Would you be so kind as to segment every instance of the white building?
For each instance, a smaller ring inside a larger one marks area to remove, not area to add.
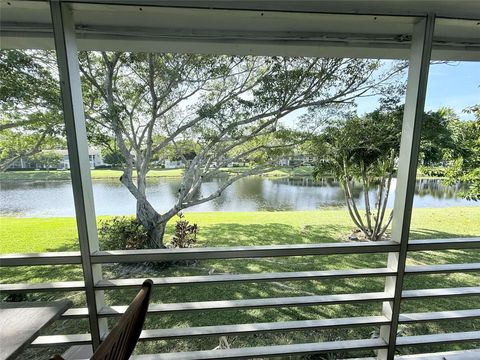
[[[44,165],[31,160],[27,157],[22,157],[17,161],[9,168],[14,169],[40,169],[44,168]],[[58,165],[53,167],[54,168],[63,170],[70,169],[70,164],[68,154],[68,150],[64,149],[56,150],[43,150],[44,153],[53,153],[61,156],[61,159]],[[100,150],[93,148],[89,148],[89,154],[90,168],[94,169],[97,167],[108,165],[109,164],[104,163]]]
[[[185,162],[182,160],[172,160],[166,159],[164,164],[165,168],[166,169],[170,169],[185,168]]]
[[[89,157],[90,167],[91,169],[95,169],[96,167],[108,165],[104,163],[100,150],[93,148],[89,148]],[[68,154],[68,150],[55,150],[55,151],[63,156],[63,157],[60,163],[59,169],[70,169],[70,164]]]

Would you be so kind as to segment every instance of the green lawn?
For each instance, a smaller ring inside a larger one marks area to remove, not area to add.
[[[14,171],[0,172],[0,180],[70,180],[70,171],[66,170],[53,170],[49,171],[41,170],[36,171]],[[313,171],[313,167],[307,166],[300,166],[302,167],[290,168],[284,168],[261,175],[264,176],[275,177],[288,176],[310,176]],[[158,169],[156,170],[150,170],[146,176],[150,178],[157,178],[161,177],[178,178],[183,175],[183,169]],[[118,179],[123,173],[121,170],[107,169],[95,169],[91,171],[92,179]],[[234,173],[244,169],[245,168],[226,168],[222,171]]]
[[[189,221],[198,223],[200,229],[198,246],[226,246],[334,242],[352,229],[346,210],[328,209],[319,211],[228,213],[188,213],[186,217]],[[354,254],[281,258],[213,260],[185,264],[178,263],[164,269],[147,266],[126,269],[122,266],[104,266],[104,274],[106,278],[126,277],[147,277],[262,272],[305,271],[386,266],[386,254]],[[250,298],[379,291],[383,290],[383,278],[358,278],[314,281],[273,282],[269,283],[204,285],[155,288],[152,302],[176,302]],[[238,311],[211,311],[150,316],[146,323],[146,328],[196,326],[222,324],[296,320],[381,314],[381,303],[242,310]],[[31,252],[77,250],[75,222],[72,218],[42,219],[0,218],[0,252]],[[480,207],[455,207],[446,209],[414,209],[411,237],[415,239],[480,236]],[[233,347],[333,340],[341,338],[355,338],[370,337],[375,328],[364,327],[356,329],[339,329],[324,331],[295,332],[227,337]],[[32,282],[81,279],[81,269],[75,266],[42,266],[37,267],[2,269],[1,281],[5,283],[33,281]],[[406,289],[471,286],[478,286],[480,279],[479,273],[459,273],[444,275],[422,275],[408,276],[404,284]],[[402,305],[402,312],[433,311],[478,308],[478,297],[431,299],[427,301],[405,301]],[[480,251],[451,250],[444,251],[411,253],[408,259],[408,264],[420,264],[478,262]],[[138,352],[177,351],[196,349],[210,349],[218,345],[218,338],[150,342],[139,346]],[[479,329],[480,320],[450,322],[433,322],[401,327],[404,335]],[[49,328],[50,333],[83,332],[87,324],[68,320]],[[107,303],[113,305],[126,304],[136,291],[129,290],[106,291]],[[62,294],[31,294],[30,299],[49,299],[59,296],[68,296],[79,307],[85,302],[81,293]],[[462,348],[462,344],[421,349],[429,351]],[[166,238],[171,239],[173,226],[169,226]]]
[[[70,180],[70,170],[53,170],[49,171],[41,170],[37,171],[9,171],[0,173],[0,180]],[[118,179],[124,173],[120,170],[106,169],[95,169],[90,171],[92,179]],[[183,169],[162,169],[160,170],[150,170],[147,177],[181,177],[183,173]]]

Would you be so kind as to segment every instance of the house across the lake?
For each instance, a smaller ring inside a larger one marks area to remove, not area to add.
[[[65,170],[70,169],[70,161],[68,155],[68,150],[64,149],[55,149],[53,150],[43,150],[41,153],[48,159],[48,155],[52,155],[52,158],[56,159],[53,163],[45,161],[42,161],[42,157],[33,156],[31,157],[21,157],[8,169],[13,170],[42,169],[52,169]],[[90,168],[93,169],[100,167],[109,166],[103,160],[100,150],[93,148],[89,148],[89,156]]]

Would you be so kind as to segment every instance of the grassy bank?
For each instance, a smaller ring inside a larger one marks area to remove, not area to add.
[[[70,170],[53,170],[49,171],[41,170],[37,171],[11,171],[0,173],[0,180],[70,180]],[[95,169],[90,171],[92,179],[118,179],[124,173],[120,170],[108,169]],[[156,178],[157,177],[181,177],[183,173],[183,169],[163,169],[161,170],[152,170],[148,173],[148,177]]]
[[[36,171],[14,171],[0,172],[0,181],[3,180],[11,181],[16,180],[70,180],[70,171],[66,170],[52,170],[50,171],[42,170]],[[313,168],[308,166],[301,166],[303,167],[291,168],[284,168],[272,171],[261,176],[273,177],[292,176],[309,176],[313,173]],[[150,170],[147,175],[148,178],[180,178],[183,174],[184,169],[158,169],[156,170]],[[118,179],[122,174],[122,170],[108,169],[95,169],[91,171],[92,179]],[[242,170],[242,168],[226,168],[222,171],[233,173],[236,173]]]
[[[198,246],[222,246],[302,243],[338,241],[339,236],[348,232],[353,227],[347,212],[342,209],[327,209],[311,211],[253,212],[228,212],[186,213],[187,220],[198,224],[200,229]],[[19,252],[33,252],[78,250],[76,235],[75,218],[30,218],[0,217],[0,253]],[[416,239],[427,238],[440,238],[480,236],[480,207],[452,207],[450,208],[416,208],[413,215],[411,237]],[[170,222],[165,238],[171,238],[173,226]],[[98,217],[100,221],[108,217]]]
[[[188,213],[186,217],[189,221],[198,223],[200,229],[198,246],[227,246],[334,242],[353,228],[345,210],[329,209],[320,211],[228,213]],[[163,269],[152,267],[127,268],[116,266],[104,266],[105,278],[201,275],[231,273],[306,271],[371,267],[384,267],[387,260],[386,254],[354,254],[347,255],[311,256],[284,258],[213,260],[185,264],[177,263]],[[156,288],[151,302],[160,303],[293,296],[383,291],[383,278],[357,278],[314,281],[203,285]],[[310,306],[304,307],[182,313],[148,317],[146,328],[158,328],[329,318],[381,314],[381,302],[349,305]],[[72,218],[45,219],[31,218],[0,218],[0,252],[29,252],[77,250],[75,222]],[[456,207],[445,209],[414,209],[411,237],[415,239],[480,236],[480,207]],[[294,332],[226,337],[233,347],[333,340],[341,338],[369,338],[376,328],[364,327],[355,329],[337,329],[325,331]],[[2,269],[1,279],[2,283],[51,281],[81,279],[81,269],[75,266],[37,267]],[[480,277],[478,273],[457,273],[444,275],[410,275],[405,280],[405,289],[474,286],[478,286]],[[418,301],[405,301],[402,305],[402,312],[436,311],[477,308],[478,297],[441,298]],[[416,265],[442,263],[478,262],[480,251],[453,250],[411,253],[407,263]],[[197,349],[211,349],[218,345],[218,337],[145,343],[139,346],[139,352],[178,351]],[[401,327],[405,335],[472,330],[480,326],[480,319],[451,322],[433,322]],[[135,290],[106,291],[107,304],[116,305],[128,303]],[[68,320],[57,327],[51,327],[50,333],[71,333],[84,331],[86,324]],[[82,306],[84,299],[80,293],[57,294],[30,294],[32,300],[66,296],[72,299],[76,306]],[[438,346],[422,350],[432,351],[459,348],[463,345]],[[171,239],[173,229],[170,223],[166,238]]]

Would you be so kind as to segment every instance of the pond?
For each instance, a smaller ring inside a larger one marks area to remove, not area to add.
[[[316,181],[308,177],[280,178],[251,177],[240,180],[228,188],[220,198],[188,209],[187,211],[270,211],[293,210],[311,210],[332,206],[345,206],[343,192],[338,183],[331,179]],[[0,215],[5,216],[32,217],[51,217],[74,216],[73,196],[70,181],[1,181],[0,186]],[[126,188],[115,179],[110,180],[93,180],[93,187],[97,215],[126,215],[135,213],[135,201]],[[459,198],[458,193],[461,189],[460,185],[450,187],[435,179],[417,180],[414,202],[414,207],[478,206],[480,204]],[[167,210],[174,202],[180,180],[175,178],[158,178],[149,180],[148,197],[157,210],[162,211]],[[203,184],[197,196],[207,196],[218,188],[221,179],[215,179]],[[354,185],[354,195],[363,208],[363,192],[359,183]],[[393,207],[393,201],[396,184],[395,178],[392,183],[389,207]],[[371,197],[376,193],[372,189]]]

